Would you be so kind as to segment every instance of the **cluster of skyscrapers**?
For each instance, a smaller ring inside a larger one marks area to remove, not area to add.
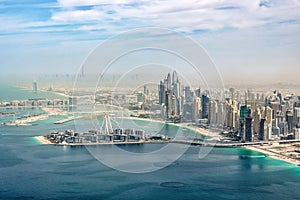
[[[184,121],[195,121],[199,119],[203,119],[208,118],[209,105],[210,99],[207,93],[201,94],[200,89],[195,90],[195,92],[188,86],[184,87],[181,83],[179,79],[176,71],[173,70],[172,77],[170,73],[166,76],[164,80],[160,81],[158,90],[159,96],[159,103],[161,106],[161,112],[163,117],[167,119],[171,119],[177,122]]]
[[[299,133],[300,123],[300,100],[298,96],[292,95],[288,95],[284,97],[282,95],[279,91],[274,91],[272,95],[265,97],[262,94],[260,99],[258,95],[253,95],[252,91],[247,91],[243,102],[237,101],[235,94],[225,100],[225,109],[226,115],[224,119],[224,127],[236,131],[236,132],[242,141],[250,141],[280,139],[300,139]],[[212,115],[219,111],[211,107]],[[216,103],[223,104],[216,101],[214,102]]]
[[[274,91],[272,95],[268,96],[264,96],[264,94],[255,94],[251,90],[247,90],[243,96],[232,88],[225,92],[224,99],[216,99],[211,97],[208,91],[201,93],[200,89],[193,90],[188,86],[183,87],[175,70],[172,75],[169,73],[160,83],[158,88],[159,100],[162,116],[166,119],[176,122],[194,122],[200,125],[207,126],[214,128],[225,129],[233,134],[236,139],[242,141],[251,141],[279,139],[300,139],[300,97],[293,95],[288,95],[284,97],[279,91]]]

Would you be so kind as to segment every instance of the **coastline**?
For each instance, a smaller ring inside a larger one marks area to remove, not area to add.
[[[270,149],[278,147],[276,145],[270,146],[268,145],[260,146],[256,145],[250,145],[237,147],[233,146],[227,146],[230,148],[242,148],[253,151],[261,153],[268,157],[279,160],[289,163],[293,165],[300,166],[300,160],[291,157],[283,154],[283,153],[279,151],[274,151]],[[173,125],[181,128],[185,128],[194,131],[199,134],[205,136],[213,137],[217,137],[219,135],[217,131],[211,132],[208,130],[201,128],[192,126],[188,126],[187,123],[178,124],[170,123],[170,125]],[[56,144],[52,143],[44,136],[36,136],[34,137],[40,144],[55,145],[59,145],[74,146],[71,144]],[[128,117],[124,117],[124,118],[143,121],[161,123],[165,123],[164,121],[152,119],[142,118]],[[109,144],[132,144],[157,143],[155,142],[141,142],[123,143],[119,142],[121,143],[106,143]],[[96,145],[107,144],[105,143],[98,143],[96,144],[84,143],[80,145]]]
[[[51,93],[62,96],[63,97],[67,97],[67,98],[71,96],[62,92],[54,91],[50,91]],[[32,89],[30,87],[20,86],[15,85],[13,86],[22,90],[31,91]],[[49,92],[48,90],[44,89],[39,89],[39,91],[44,92]]]
[[[210,130],[208,129],[201,128],[199,127],[191,126],[187,125],[190,123],[168,123],[162,120],[146,118],[130,117],[122,117],[124,118],[136,120],[151,122],[161,123],[165,123],[173,126],[177,126],[177,127],[189,129],[189,130],[194,131],[199,134],[205,136],[211,136],[209,137],[218,136],[219,134],[219,132]]]
[[[268,157],[279,160],[292,164],[298,166],[300,166],[300,160],[295,159],[278,153],[276,152],[271,151],[265,148],[261,148],[253,145],[254,146],[243,146],[242,148],[249,150],[258,152],[263,154]]]
[[[45,136],[34,136],[33,138],[39,142],[41,144],[54,144],[52,143],[47,139],[46,140]]]

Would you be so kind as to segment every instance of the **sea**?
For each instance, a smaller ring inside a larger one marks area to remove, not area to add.
[[[33,136],[45,135],[54,130],[62,131],[68,129],[77,129],[73,122],[62,124],[52,124],[63,117],[54,116],[42,121],[37,121],[35,126],[20,126],[12,127],[0,125],[0,199],[90,199],[218,199],[264,199],[300,199],[300,167],[282,161],[267,157],[260,153],[240,148],[214,148],[204,157],[199,157],[199,146],[190,146],[179,158],[163,168],[153,171],[142,173],[125,172],[108,166],[91,154],[90,148],[102,148],[103,152],[107,152],[111,146],[107,145],[92,147],[78,146],[74,147],[68,146],[45,145],[38,142]],[[0,101],[7,101],[33,98],[34,94],[38,98],[64,98],[50,92],[39,92],[35,94],[31,91],[8,86],[0,86]],[[136,120],[134,124],[138,127],[147,126],[147,131],[155,130],[161,128],[160,133],[171,135],[178,131],[178,127],[166,124],[162,127],[157,123]],[[167,144],[137,144],[135,145],[119,145],[123,151],[134,152],[151,152],[162,148]],[[2,108],[0,112],[15,112],[19,115],[30,113],[43,112],[38,109],[6,109]],[[0,124],[12,120],[14,116],[0,116]],[[138,167],[133,162],[132,167]],[[126,119],[123,124],[127,123]]]

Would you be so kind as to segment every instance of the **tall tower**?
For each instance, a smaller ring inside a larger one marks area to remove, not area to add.
[[[240,107],[240,136],[243,138],[245,138],[245,120],[248,116],[249,118],[251,114],[251,110],[249,106],[245,105],[244,105]],[[252,118],[251,119],[252,121]]]
[[[33,83],[33,91],[36,93],[38,90],[38,85],[36,80],[34,80]]]
[[[202,101],[202,118],[204,118],[208,119],[209,107],[210,98],[206,95],[203,94],[201,99]]]
[[[253,116],[253,131],[254,135],[259,135],[260,131],[261,115],[260,109],[258,108],[257,107],[254,111]]]
[[[259,136],[259,140],[267,140],[267,128],[265,124],[266,119],[262,118],[260,122]]]
[[[171,86],[172,82],[170,73],[169,72],[166,79],[167,85],[167,90],[171,90]]]
[[[246,117],[245,128],[245,141],[250,142],[248,141],[253,141],[252,128],[252,117]]]
[[[165,103],[165,86],[163,81],[160,81],[159,88],[159,104],[161,105]]]
[[[178,83],[179,81],[178,76],[176,71],[173,71],[172,78],[172,84]]]

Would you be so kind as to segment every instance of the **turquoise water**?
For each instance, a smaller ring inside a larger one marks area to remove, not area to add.
[[[30,90],[28,90],[17,88],[13,86],[9,86],[1,84],[0,85],[0,101],[7,101],[18,100],[37,99],[44,98],[52,100],[55,99],[64,99],[67,97],[64,97],[58,94],[51,92],[37,91],[36,93]]]
[[[300,193],[300,171],[298,167],[285,162],[266,157],[259,153],[239,148],[214,148],[204,159],[198,159],[199,147],[193,146],[175,162],[165,168],[151,173],[137,174],[124,173],[110,168],[95,159],[84,146],[68,147],[38,144],[32,137],[46,134],[53,130],[75,129],[73,122],[57,125],[52,124],[60,117],[53,117],[48,120],[38,122],[38,126],[20,127],[10,127],[0,126],[0,199],[265,199],[299,199]],[[123,120],[123,125],[141,127],[154,134],[158,131],[171,135],[178,131],[178,127],[167,125],[162,128],[160,124],[137,121]],[[149,152],[161,148],[166,144],[144,144],[142,145],[122,145],[122,149],[132,152]],[[10,117],[0,117],[0,123]],[[109,148],[109,146],[100,146],[91,148]],[[86,120],[81,120],[81,124],[88,124]]]

